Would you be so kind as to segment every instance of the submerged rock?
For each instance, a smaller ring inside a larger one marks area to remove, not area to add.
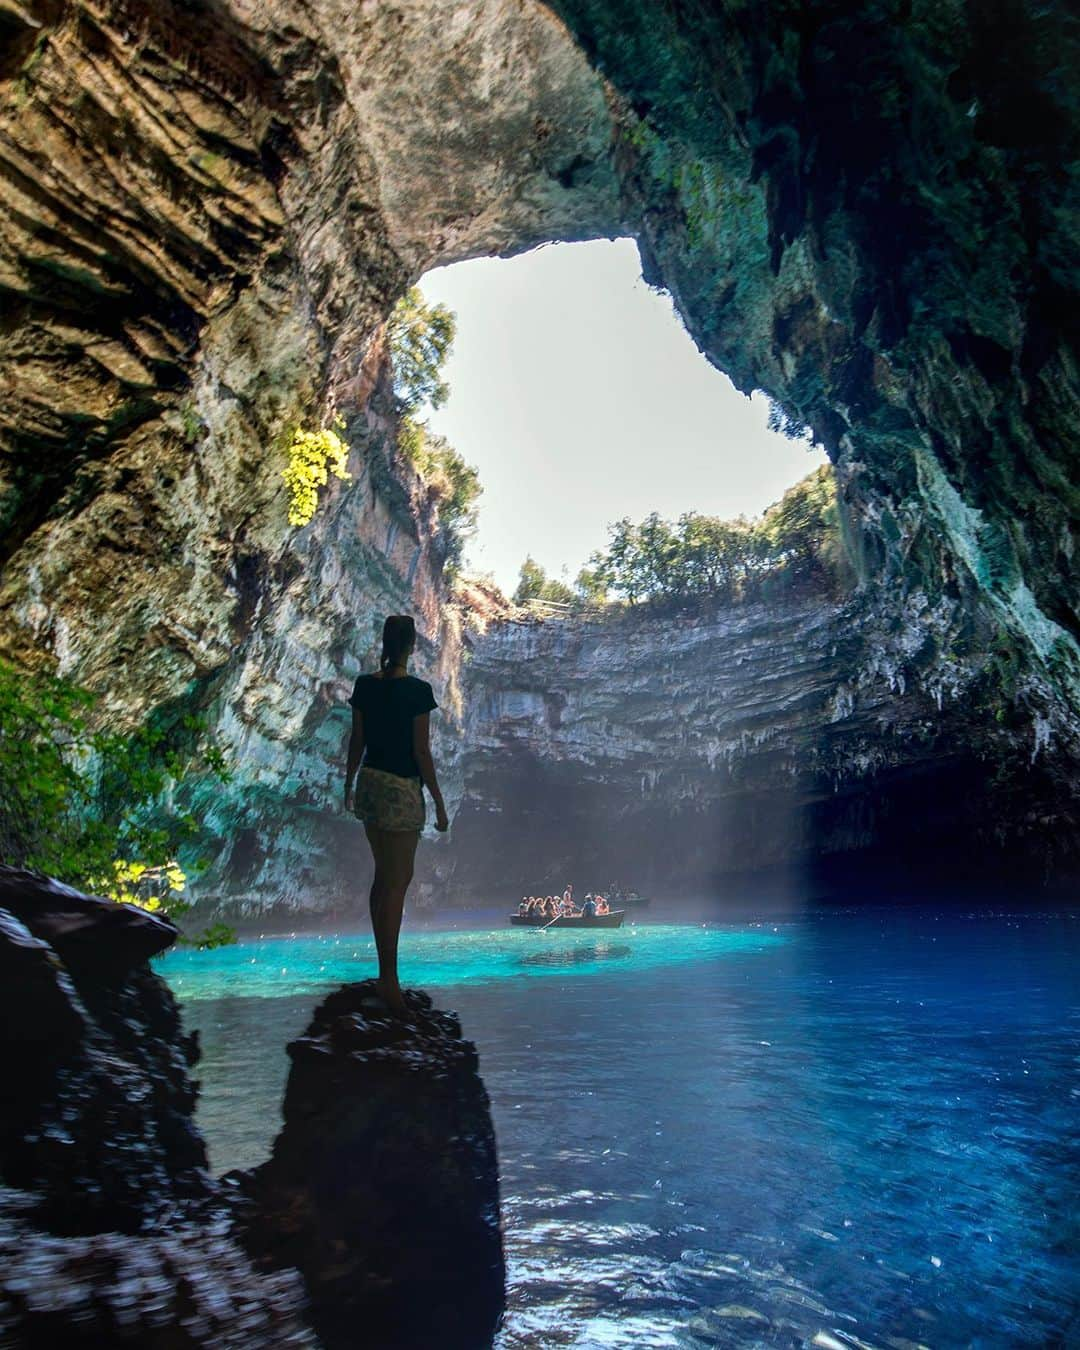
[[[304,1035],[288,1047],[292,1064],[284,1101],[284,1124],[269,1161],[253,1172],[230,1174],[243,1199],[237,1207],[244,1240],[260,1269],[298,1268],[304,1275],[314,1329],[329,1350],[368,1344],[387,1350],[438,1346],[443,1350],[478,1350],[490,1344],[505,1302],[495,1143],[487,1095],[478,1073],[475,1046],[463,1039],[456,1015],[434,1009],[427,994],[406,990],[409,1018],[393,1019],[375,993],[373,980],[343,987],[321,1003]]]

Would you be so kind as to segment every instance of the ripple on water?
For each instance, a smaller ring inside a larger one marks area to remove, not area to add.
[[[637,971],[762,952],[784,941],[781,931],[756,925],[733,927],[717,925],[635,924],[620,930],[618,939],[599,939],[591,931],[550,933],[518,928],[402,933],[398,959],[405,983],[430,989],[502,980],[593,975],[627,965]],[[157,965],[183,1003],[241,995],[250,998],[279,998],[305,994],[374,975],[376,959],[374,941],[367,935],[342,934],[246,940],[235,945],[202,952],[189,949],[172,950]]]

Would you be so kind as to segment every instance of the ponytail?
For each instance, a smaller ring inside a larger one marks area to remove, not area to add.
[[[383,629],[380,668],[384,672],[396,664],[401,664],[402,659],[415,645],[416,634],[414,619],[408,615],[391,615],[386,618]]]

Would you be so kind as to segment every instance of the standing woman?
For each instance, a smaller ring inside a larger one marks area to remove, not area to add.
[[[414,857],[425,816],[422,784],[428,788],[436,808],[436,829],[444,833],[449,826],[429,744],[429,713],[437,706],[430,684],[408,674],[407,665],[417,640],[412,616],[394,615],[385,619],[379,672],[359,675],[349,702],[354,709],[345,780],[345,807],[363,821],[376,866],[369,898],[379,966],[377,989],[384,1002],[397,1014],[407,1013],[398,978],[397,949],[405,896],[413,875]]]

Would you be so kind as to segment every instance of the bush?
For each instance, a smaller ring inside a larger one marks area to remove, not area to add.
[[[230,777],[222,750],[206,740],[202,719],[183,717],[169,729],[151,723],[128,735],[89,729],[88,719],[96,696],[62,678],[45,674],[27,675],[0,660],[0,857],[7,865],[38,869],[82,890],[174,917],[191,907],[183,898],[187,878],[175,860],[179,848],[197,835],[197,822],[189,815],[167,813],[159,805],[163,792],[193,769],[209,771],[224,782]],[[219,943],[228,933],[221,931],[194,940]],[[202,738],[204,747],[197,755],[183,748]]]
[[[342,481],[351,481],[351,476],[346,469],[348,448],[334,429],[326,428],[316,432],[306,432],[298,427],[293,433],[288,449],[289,462],[282,474],[290,490],[289,525],[304,526],[312,520],[318,505],[318,489],[328,483],[328,475],[331,471]],[[344,424],[338,419],[334,424],[340,427]]]
[[[434,433],[410,416],[405,414],[399,424],[398,447],[423,479],[437,507],[439,527],[443,535],[447,565],[453,568],[459,564],[465,541],[475,530],[477,519],[476,502],[482,491],[478,473],[445,438]]]
[[[546,576],[544,569],[532,557],[527,557],[520,570],[519,581],[512,598],[515,604],[523,605],[532,600],[537,600],[561,604],[574,604],[578,598],[575,592],[563,582]]]

